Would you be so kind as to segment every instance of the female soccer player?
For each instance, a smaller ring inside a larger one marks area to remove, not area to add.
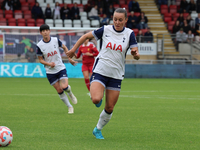
[[[68,50],[66,46],[62,44],[62,42],[56,37],[50,37],[50,29],[48,25],[44,24],[40,26],[40,33],[43,37],[44,38],[38,42],[37,47],[37,52],[38,58],[40,63],[44,64],[45,69],[48,80],[53,87],[55,88],[58,93],[60,98],[68,107],[68,113],[70,114],[74,113],[74,109],[72,105],[70,103],[67,96],[64,92],[65,90],[69,96],[73,104],[77,104],[77,100],[73,93],[72,93],[70,85],[68,85],[68,79],[65,65],[63,64],[61,56],[59,51],[59,47],[62,47],[65,52],[69,51]],[[70,58],[69,57],[69,62],[73,65],[74,65],[78,62],[76,62]]]
[[[97,124],[93,131],[93,135],[98,139],[104,139],[101,132],[104,126],[108,123],[111,118],[114,107],[118,100],[120,92],[121,86],[121,82],[124,78],[125,66],[125,59],[126,53],[129,48],[131,49],[131,54],[133,55],[134,59],[139,60],[140,56],[138,52],[138,47],[137,42],[135,38],[134,32],[130,29],[126,28],[125,25],[127,21],[127,13],[125,9],[119,8],[114,11],[113,19],[114,25],[104,26],[98,29],[88,33],[84,34],[77,42],[71,50],[67,52],[68,57],[73,57],[76,50],[86,39],[90,39],[94,37],[98,40],[101,39],[102,41],[101,49],[95,61],[93,69],[93,73],[91,77],[91,84],[90,88],[91,98],[94,104],[99,104],[102,100],[104,92],[104,89],[106,89],[105,93],[106,95],[105,108],[101,113]]]
[[[99,53],[97,49],[94,45],[95,44],[90,43],[88,38],[79,48],[76,58],[79,58],[81,55],[82,53],[82,70],[86,86],[90,92],[90,82],[89,78],[92,74],[92,70],[94,62],[94,57],[96,57]],[[89,94],[90,96],[90,93]]]

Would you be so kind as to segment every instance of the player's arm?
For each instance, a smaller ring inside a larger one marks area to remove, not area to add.
[[[93,57],[96,57],[99,53],[99,52],[95,46],[93,44],[93,49],[92,47],[93,53]]]
[[[79,62],[73,60],[69,57],[67,56],[68,59],[70,63],[74,66]],[[68,48],[63,44],[62,43],[62,47],[65,53],[67,54],[68,50]]]
[[[51,66],[51,68],[55,67],[55,63],[53,62],[49,62],[51,63],[46,62],[43,58],[43,56],[38,56],[39,62],[44,65]]]
[[[77,49],[83,44],[86,39],[91,39],[95,37],[93,36],[92,32],[93,31],[89,32],[85,34],[83,36],[82,35],[80,39],[79,37],[79,39],[76,43],[71,50],[66,53],[68,57],[69,56],[71,59],[75,54],[76,49]]]
[[[138,51],[138,47],[135,47],[131,48],[131,54],[132,54],[134,59],[139,60],[140,59],[140,55]]]
[[[80,47],[77,54],[75,56],[77,59],[80,58],[81,54],[82,54],[81,49],[81,45]]]

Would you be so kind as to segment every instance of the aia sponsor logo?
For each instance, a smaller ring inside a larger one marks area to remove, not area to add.
[[[55,52],[51,52],[47,54],[47,57],[52,56],[53,56],[58,53],[56,52],[58,51],[53,51]]]
[[[111,42],[109,42],[106,47],[107,48],[111,48],[109,49],[117,51],[118,50],[122,52],[122,45],[113,44],[113,46]]]

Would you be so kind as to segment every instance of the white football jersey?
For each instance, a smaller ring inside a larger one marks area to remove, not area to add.
[[[93,35],[96,39],[97,40],[101,39],[99,55],[96,57],[95,62],[93,68],[93,72],[98,73],[105,76],[117,79],[121,79],[121,81],[124,77],[125,69],[125,60],[126,54],[129,48],[137,47],[137,42],[133,30],[124,27],[124,29],[120,32],[115,30],[113,25],[108,25],[100,28],[92,32]]]
[[[39,56],[43,56],[44,60],[49,63],[52,62],[56,63],[55,64],[55,67],[51,68],[51,66],[49,66],[45,65],[46,73],[51,74],[57,73],[58,72],[66,68],[63,62],[62,61],[61,55],[60,54],[59,47],[62,47],[62,42],[56,37],[51,37],[49,42],[44,42],[43,39],[41,40],[40,41],[37,45],[37,55]]]

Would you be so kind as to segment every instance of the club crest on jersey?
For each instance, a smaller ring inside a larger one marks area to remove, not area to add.
[[[109,48],[116,51],[118,50],[122,52],[122,45],[113,44],[113,46],[111,42],[109,42],[106,47],[107,48]]]
[[[54,52],[49,53],[48,52],[47,57],[52,56],[53,56],[58,53],[56,52],[58,51],[54,51]]]

